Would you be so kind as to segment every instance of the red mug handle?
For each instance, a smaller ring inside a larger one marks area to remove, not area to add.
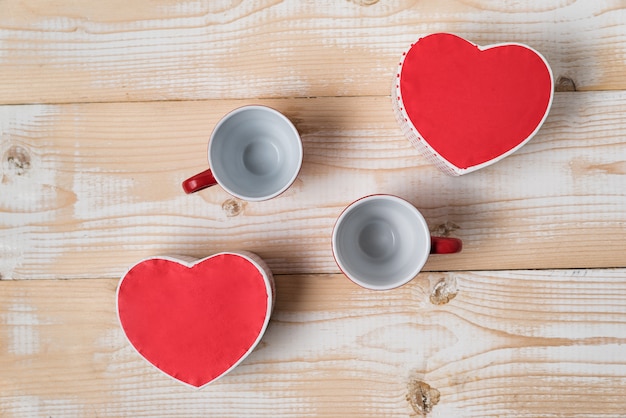
[[[191,177],[182,182],[182,186],[185,193],[190,194],[206,188],[217,184],[217,181],[213,175],[211,170],[208,169]]]
[[[456,238],[442,237],[435,237],[431,236],[431,254],[446,254],[457,253],[462,250],[462,241]]]

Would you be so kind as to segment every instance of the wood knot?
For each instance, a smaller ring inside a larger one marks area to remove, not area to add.
[[[559,76],[556,82],[555,89],[556,92],[566,92],[577,91],[576,86],[574,80],[568,77],[563,76]]]
[[[416,413],[423,415],[425,415],[431,412],[433,407],[440,401],[440,393],[437,389],[433,388],[428,384],[420,380],[411,380],[408,385],[408,392],[406,398],[409,403]]]
[[[375,4],[379,2],[379,0],[348,0],[358,5],[363,6],[370,6]]]
[[[458,293],[458,289],[457,282],[455,277],[447,277],[442,279],[434,286],[432,291],[430,295],[430,302],[435,305],[442,305],[447,303],[456,297]]]
[[[31,167],[31,157],[28,151],[24,147],[17,145],[13,145],[15,146],[10,147],[6,153],[5,152],[4,164],[7,174],[10,174],[20,176],[24,175]]]
[[[450,221],[446,221],[446,222],[435,227],[431,232],[433,235],[441,237],[447,237],[451,235],[451,233],[458,229],[460,229],[460,226]]]
[[[227,217],[233,217],[237,216],[242,213],[245,207],[245,202],[237,199],[232,198],[223,202],[222,209],[225,213]]]

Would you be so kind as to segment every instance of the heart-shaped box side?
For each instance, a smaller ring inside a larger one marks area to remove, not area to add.
[[[156,257],[143,260],[130,267],[120,281],[117,291],[117,312],[121,327],[130,344],[145,360],[170,377],[195,388],[201,388],[228,373],[246,358],[259,343],[268,325],[274,304],[275,291],[272,273],[263,260],[255,254],[247,252],[224,252],[198,260],[191,260],[185,257]]]
[[[455,35],[446,33],[436,33],[421,38],[403,54],[392,88],[392,100],[395,115],[405,136],[427,159],[447,174],[458,176],[491,165],[514,152],[530,140],[538,131],[547,117],[553,100],[554,82],[549,64],[541,54],[526,45],[510,43],[481,47]]]

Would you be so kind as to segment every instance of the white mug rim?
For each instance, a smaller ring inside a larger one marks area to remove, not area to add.
[[[251,202],[268,200],[278,196],[286,191],[294,182],[300,173],[303,160],[303,147],[300,135],[296,128],[289,118],[277,110],[268,106],[262,105],[244,105],[230,111],[219,120],[211,133],[207,148],[207,158],[210,170],[217,183],[229,194],[240,199]],[[223,175],[215,171],[213,161],[211,154],[211,147],[214,142],[214,138],[222,125],[227,121],[237,114],[247,110],[260,110],[274,114],[284,121],[292,131],[296,139],[298,163],[297,168],[286,183],[278,190],[272,193],[259,196],[249,196],[239,193],[224,185],[223,179],[220,177]]]
[[[337,265],[343,274],[350,280],[356,284],[366,289],[373,290],[389,290],[400,287],[412,280],[421,271],[427,260],[430,254],[431,246],[431,235],[426,220],[419,210],[412,204],[406,200],[395,195],[387,194],[372,194],[360,198],[347,205],[337,219],[333,227],[331,244],[333,256]],[[408,209],[413,214],[416,221],[416,225],[423,231],[425,240],[425,246],[422,254],[416,253],[416,259],[418,260],[410,273],[398,280],[394,280],[391,284],[385,285],[376,285],[363,280],[348,271],[340,256],[337,252],[337,235],[338,227],[345,217],[357,207],[371,200],[386,200],[399,203]]]

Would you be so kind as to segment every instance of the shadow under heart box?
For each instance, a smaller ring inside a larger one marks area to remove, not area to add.
[[[160,371],[173,378],[192,387],[200,388],[216,380],[232,370],[250,354],[260,341],[268,325],[274,304],[275,291],[272,273],[260,257],[252,253],[242,252],[224,252],[198,260],[182,257],[155,257],[142,260],[129,268],[120,281],[117,290],[117,313],[122,330],[133,348],[146,360]]]
[[[436,33],[420,38],[403,54],[393,83],[392,98],[394,112],[404,134],[423,155],[445,173],[456,176],[466,174],[492,164],[511,154],[528,142],[539,130],[548,115],[553,100],[554,82],[552,72],[546,59],[535,50],[523,44],[509,43],[481,47],[455,35],[447,33]]]

